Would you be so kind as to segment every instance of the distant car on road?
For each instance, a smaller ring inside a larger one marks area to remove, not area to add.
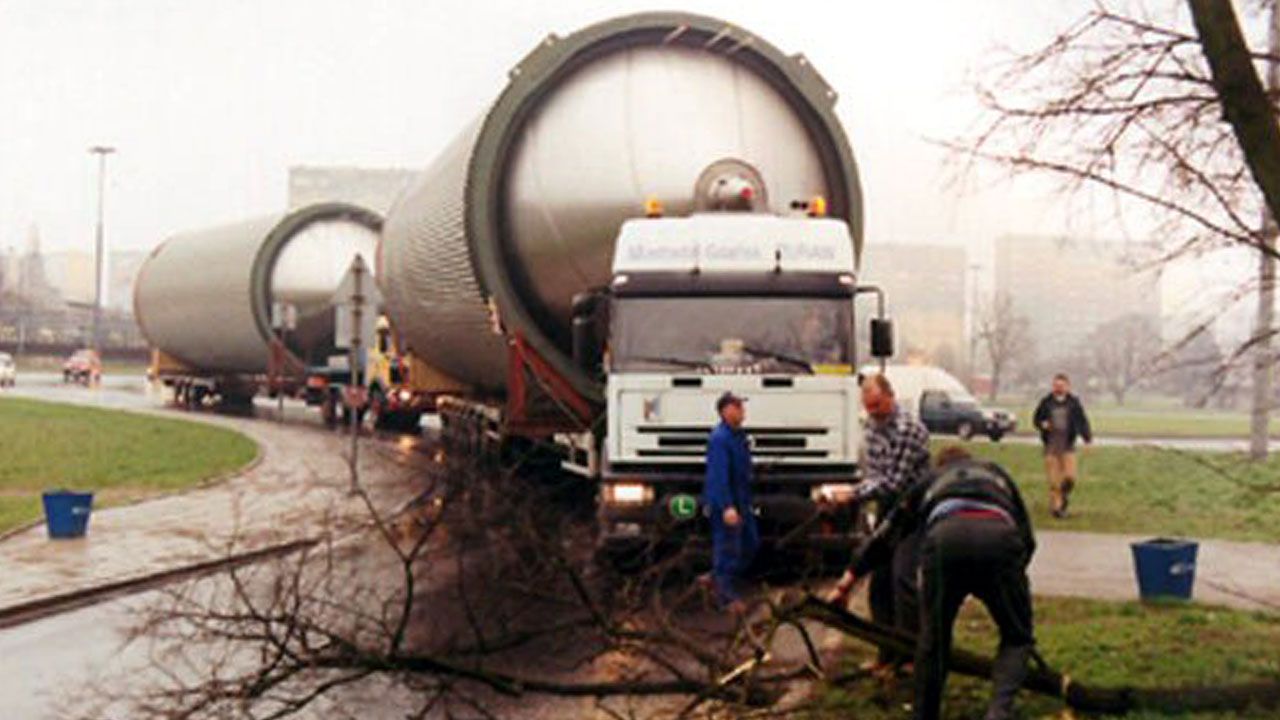
[[[63,382],[74,382],[88,385],[95,383],[100,379],[101,371],[101,362],[97,352],[91,349],[82,349],[74,352],[63,364]]]
[[[986,408],[969,392],[959,380],[941,368],[931,366],[891,365],[886,368],[886,373],[895,390],[900,405],[916,414],[933,434],[953,434],[965,440],[977,435],[986,435],[994,442],[1015,431],[1017,422],[1015,413],[999,408]],[[879,367],[869,366],[863,372],[877,372]]]
[[[5,353],[0,353],[0,387],[13,387],[16,382],[16,366],[12,355]]]

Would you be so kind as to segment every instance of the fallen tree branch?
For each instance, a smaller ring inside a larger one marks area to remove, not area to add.
[[[1061,700],[1071,708],[1082,711],[1121,714],[1142,710],[1187,712],[1194,711],[1240,711],[1253,707],[1280,708],[1280,680],[1213,686],[1193,686],[1158,688],[1124,687],[1091,687],[1076,681],[1071,676],[1044,666],[1030,668],[1023,686],[1025,690]],[[915,638],[908,634],[869,622],[836,605],[825,602],[812,595],[807,595],[780,612],[818,622],[882,648],[910,656],[914,653]],[[990,677],[993,663],[992,659],[961,649],[953,649],[949,669],[960,674],[984,678]]]

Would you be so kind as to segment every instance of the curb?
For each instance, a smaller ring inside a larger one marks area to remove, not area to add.
[[[320,542],[320,538],[303,538],[235,555],[222,557],[179,567],[144,576],[115,581],[70,592],[47,596],[0,609],[0,630],[103,602],[111,598],[133,594],[177,581],[247,564],[271,557],[290,554],[313,546]]]

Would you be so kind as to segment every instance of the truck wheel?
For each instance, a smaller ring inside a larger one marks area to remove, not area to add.
[[[598,567],[607,572],[624,578],[636,574],[649,565],[652,559],[648,547],[641,543],[621,543],[599,542],[595,554],[595,561]]]
[[[421,413],[417,412],[403,412],[398,416],[396,424],[397,429],[404,433],[413,434],[418,434],[420,430]]]
[[[993,430],[988,433],[988,437],[990,438],[991,442],[996,443],[1000,442],[1004,435],[1002,431],[997,430]]]
[[[967,421],[960,423],[957,427],[957,436],[961,439],[966,441],[972,438],[974,434],[974,429],[971,423]]]

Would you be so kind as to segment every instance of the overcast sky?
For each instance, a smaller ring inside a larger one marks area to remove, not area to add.
[[[120,149],[108,162],[108,245],[146,249],[175,231],[277,210],[285,205],[287,168],[297,163],[423,168],[443,145],[496,96],[511,66],[550,31],[563,34],[613,15],[656,8],[640,2],[372,0],[172,0],[0,0],[0,247],[20,247],[30,224],[38,224],[47,249],[92,247],[96,167],[86,148],[104,142]],[[684,0],[680,8],[722,17],[765,37],[786,52],[804,52],[840,94],[838,107],[862,168],[869,242],[984,242],[1001,233],[1061,228],[1058,203],[1030,185],[1002,186],[979,195],[960,195],[946,185],[941,153],[926,139],[951,135],[972,121],[976,109],[965,80],[970,69],[990,62],[996,44],[1036,44],[1072,18],[1075,1],[1047,3],[941,0],[910,2],[724,2]]]
[[[0,0],[0,248],[21,248],[30,225],[38,224],[46,250],[92,247],[97,165],[86,149],[95,143],[117,146],[108,170],[107,243],[114,248],[149,249],[174,232],[284,209],[288,166],[300,164],[420,168],[496,97],[510,68],[548,33],[565,34],[614,15],[672,7],[643,2],[564,0],[62,0]],[[977,183],[961,192],[949,184],[945,154],[929,140],[951,137],[973,126],[978,111],[970,81],[1000,57],[999,47],[1038,47],[1077,17],[1090,0],[916,0],[912,2],[850,2],[681,0],[680,9],[721,17],[767,39],[787,53],[805,53],[841,96],[837,106],[860,164],[865,198],[867,242],[963,244],[979,264],[989,285],[991,240],[1008,233],[1060,234],[1111,239],[1125,236],[1106,207],[1095,217],[1054,195],[1047,182]],[[1239,261],[1174,269],[1163,285],[1166,312],[1180,313],[1188,303],[1204,305],[1205,290],[1251,267]]]

